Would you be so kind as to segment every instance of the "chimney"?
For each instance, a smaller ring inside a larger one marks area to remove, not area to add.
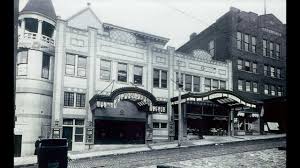
[[[196,34],[195,32],[190,35],[190,40],[191,40],[197,36],[197,32]]]

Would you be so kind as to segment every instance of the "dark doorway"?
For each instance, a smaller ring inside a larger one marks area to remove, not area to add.
[[[175,133],[174,140],[178,140],[178,120],[174,120],[175,124]]]
[[[21,149],[22,139],[22,135],[14,135],[14,157],[20,157],[21,155]]]
[[[68,146],[68,150],[72,150],[72,143],[73,131],[73,127],[63,127],[62,139],[63,138],[67,138]]]
[[[97,119],[96,121],[95,119],[95,144],[144,144],[145,142],[145,122],[131,121],[108,120],[101,120]]]

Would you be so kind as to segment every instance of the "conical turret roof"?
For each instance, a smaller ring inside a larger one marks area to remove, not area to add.
[[[27,4],[25,6],[21,12],[21,13],[30,12],[34,12],[39,13],[48,17],[54,20],[56,20],[56,14],[54,8],[54,7],[51,0],[29,0]]]

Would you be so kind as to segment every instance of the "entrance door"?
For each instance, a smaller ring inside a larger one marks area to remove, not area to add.
[[[14,157],[20,157],[21,155],[21,149],[22,135],[14,135]]]
[[[73,131],[73,127],[63,127],[63,133],[62,138],[67,138],[68,146],[68,150],[72,150],[72,143]]]

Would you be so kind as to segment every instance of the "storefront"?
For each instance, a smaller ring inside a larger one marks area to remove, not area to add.
[[[244,98],[237,94],[231,91],[227,90],[219,89],[221,90],[215,90],[204,93],[188,93],[181,96],[182,113],[183,119],[182,123],[183,127],[183,138],[188,138],[192,135],[235,135],[258,134],[260,133],[260,113],[262,106],[262,102],[251,100]],[[178,128],[178,97],[171,98],[172,106],[172,110],[174,114],[175,130],[177,132]],[[177,133],[174,138],[177,139]]]
[[[125,87],[114,90],[110,95],[95,95],[90,101],[91,109],[93,114],[94,128],[94,144],[139,144],[149,142],[151,142],[153,138],[153,116],[155,113],[166,112],[167,108],[167,102],[161,101],[157,101],[155,97],[149,92],[145,90],[135,87]]]

